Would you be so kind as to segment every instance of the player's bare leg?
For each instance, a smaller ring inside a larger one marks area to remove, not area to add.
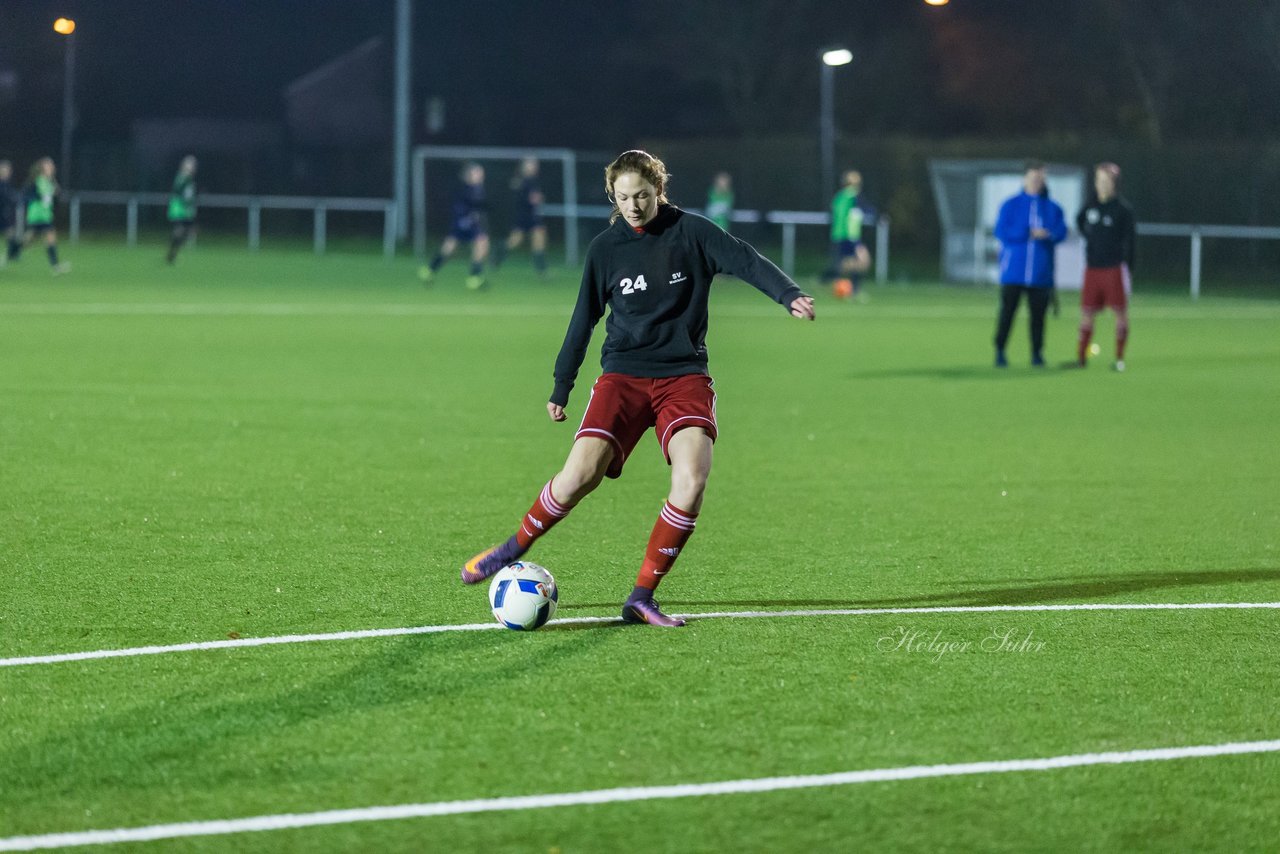
[[[580,501],[601,483],[615,453],[612,443],[596,436],[585,436],[576,440],[561,471],[554,476],[522,519],[519,531],[504,542],[475,555],[462,566],[461,579],[468,584],[478,583],[523,556],[532,544],[568,513]]]
[[[57,276],[71,271],[71,263],[63,261],[61,263],[58,258],[56,231],[52,228],[47,231],[45,236],[46,250],[50,263],[53,275]]]
[[[1090,343],[1094,332],[1097,310],[1086,306],[1082,310],[1077,349],[1077,366],[1086,367]]]
[[[421,266],[418,271],[418,277],[423,283],[428,283],[433,279],[436,272],[452,255],[456,249],[458,244],[457,239],[450,235],[443,240],[439,249],[429,264]]]
[[[537,273],[540,277],[545,276],[547,271],[546,258],[547,232],[545,226],[537,226],[531,231],[530,240],[534,266]]]
[[[466,282],[466,287],[471,290],[478,290],[486,284],[483,274],[483,268],[489,252],[490,242],[487,235],[479,235],[472,241],[471,252],[471,270]]]
[[[1122,373],[1125,369],[1124,358],[1129,329],[1129,324],[1127,308],[1115,309],[1116,319],[1116,359],[1112,369]]]
[[[655,525],[637,583],[622,610],[623,621],[669,627],[683,626],[686,621],[663,614],[653,596],[653,591],[664,576],[668,573],[693,530],[702,502],[711,467],[713,444],[711,437],[702,427],[690,427],[675,433],[668,442],[667,451],[671,461],[672,483],[668,498]]]

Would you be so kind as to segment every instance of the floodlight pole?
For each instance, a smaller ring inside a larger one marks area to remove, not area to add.
[[[824,62],[821,67],[820,92],[820,137],[822,194],[827,195],[833,192],[834,184],[835,161],[834,96],[834,66]]]
[[[399,241],[408,237],[409,191],[410,83],[411,53],[411,0],[396,0],[394,91],[394,158],[393,193],[396,210],[396,236]]]
[[[853,58],[852,52],[846,48],[837,46],[822,50],[819,55],[821,61],[820,94],[820,135],[822,182],[822,191],[823,195],[833,192],[835,181],[835,130],[834,107],[834,75],[835,67],[849,64]]]
[[[75,37],[73,32],[64,35],[66,44],[64,55],[65,60],[62,128],[61,145],[61,159],[59,165],[61,182],[68,187],[71,182],[71,143],[75,118],[74,93]]]

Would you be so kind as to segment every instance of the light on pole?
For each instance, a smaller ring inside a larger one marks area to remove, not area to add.
[[[71,180],[71,141],[74,123],[74,86],[75,42],[74,33],[76,26],[74,19],[59,17],[53,24],[54,31],[66,38],[65,55],[62,138],[61,143],[61,159],[59,165],[60,175],[63,185],[69,185]]]
[[[835,180],[834,73],[836,67],[849,64],[854,56],[847,48],[837,47],[825,50],[821,53],[820,130],[822,193],[832,193]]]

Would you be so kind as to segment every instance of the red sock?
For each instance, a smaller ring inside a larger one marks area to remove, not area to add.
[[[560,520],[566,516],[571,509],[556,502],[551,492],[551,481],[543,487],[538,498],[523,518],[521,525],[515,536],[520,547],[527,550],[535,540],[544,534]]]
[[[1093,329],[1092,325],[1088,326],[1081,325],[1079,332],[1077,355],[1078,361],[1083,365],[1086,361],[1088,349],[1093,333]]]
[[[683,547],[693,532],[696,522],[696,514],[691,514],[676,507],[668,501],[664,504],[649,539],[643,564],[636,581],[636,586],[655,590],[664,575],[670,571]]]
[[[1128,326],[1126,322],[1125,324],[1117,324],[1116,335],[1116,357],[1118,361],[1123,361],[1128,335]]]

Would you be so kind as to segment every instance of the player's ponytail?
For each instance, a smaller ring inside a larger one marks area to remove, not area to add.
[[[668,204],[666,190],[670,176],[662,161],[647,152],[640,150],[631,150],[623,153],[605,168],[606,195],[613,206],[610,217],[610,223],[614,222],[621,214],[614,198],[614,185],[617,178],[624,173],[634,172],[656,188],[658,204]]]

